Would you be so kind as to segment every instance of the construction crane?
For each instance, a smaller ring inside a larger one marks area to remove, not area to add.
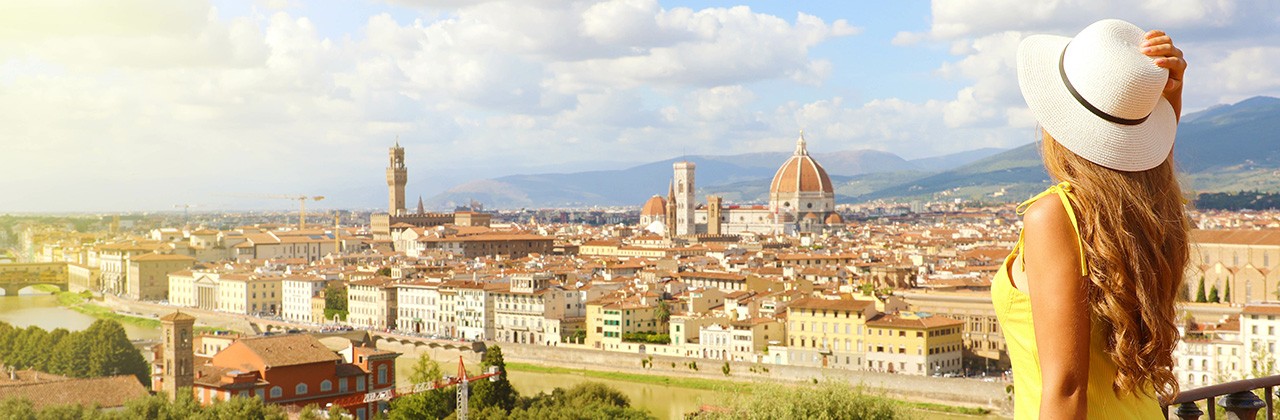
[[[468,415],[469,383],[486,379],[492,382],[497,380],[502,373],[496,366],[491,366],[486,373],[475,376],[468,376],[464,366],[462,356],[459,355],[458,376],[454,377],[447,376],[437,381],[414,384],[413,386],[398,389],[392,388],[377,390],[365,394],[339,398],[334,401],[329,405],[338,405],[345,409],[356,407],[375,402],[388,401],[392,399],[414,394],[456,385],[457,406],[455,415],[458,420],[466,420]]]
[[[176,204],[172,207],[177,208],[182,208],[184,217],[184,225],[189,224],[189,208],[198,207],[197,205],[193,204]]]
[[[263,198],[281,199],[298,200],[300,208],[299,221],[299,230],[305,229],[306,209],[305,203],[309,200],[312,201],[320,201],[326,198],[322,196],[290,195],[264,195]]]

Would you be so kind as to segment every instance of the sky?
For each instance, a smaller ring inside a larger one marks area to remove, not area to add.
[[[1260,95],[1280,96],[1280,9],[1274,0],[1088,0],[820,1],[328,0],[118,0],[109,2],[0,0],[0,212],[55,212],[174,211],[177,204],[202,209],[292,209],[297,202],[260,198],[272,194],[327,195],[309,209],[384,207],[386,150],[397,141],[406,148],[410,197],[432,196],[462,182],[510,174],[608,169],[691,154],[727,154],[791,150],[801,128],[813,153],[870,148],[912,159],[987,147],[1013,147],[1032,141],[1035,124],[1019,94],[1013,69],[1018,40],[1034,33],[1069,35],[1102,18],[1122,18],[1146,29],[1165,29],[1188,57],[1184,109],[1189,112]]]

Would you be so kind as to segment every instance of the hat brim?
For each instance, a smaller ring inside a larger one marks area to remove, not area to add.
[[[1177,123],[1172,105],[1161,96],[1148,119],[1137,125],[1126,125],[1107,121],[1095,115],[1076,100],[1063,82],[1059,69],[1059,60],[1064,49],[1072,38],[1047,35],[1034,35],[1024,39],[1019,46],[1017,56],[1018,80],[1022,94],[1033,114],[1045,131],[1066,148],[1090,161],[1112,169],[1131,172],[1148,170],[1161,164],[1169,157],[1176,135]]]

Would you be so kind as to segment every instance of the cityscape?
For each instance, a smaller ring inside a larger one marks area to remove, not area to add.
[[[132,3],[117,13],[95,6],[76,12],[36,5],[20,13],[106,23],[77,28],[13,22],[23,36],[0,37],[0,109],[8,109],[0,156],[0,253],[0,418],[581,419],[857,418],[1012,419],[1013,367],[992,299],[992,282],[1021,240],[1020,203],[1053,184],[1041,163],[1034,125],[1017,96],[1008,56],[1022,34],[1076,30],[1018,16],[974,17],[987,6],[950,4],[814,6],[595,1],[554,3],[409,1],[333,6],[291,1],[216,2],[187,5]],[[1184,50],[1220,59],[1189,92],[1174,153],[1186,197],[1192,255],[1181,284],[1173,372],[1183,393],[1277,376],[1280,304],[1280,88],[1274,51],[1280,10],[1266,4],[1233,4],[1170,24],[1187,32]],[[1240,412],[1220,393],[1166,409],[1178,418]],[[839,55],[841,47],[908,59],[901,72]],[[142,107],[95,84],[107,79],[160,104]],[[174,127],[169,120],[189,123],[195,132],[181,146],[155,133]],[[57,95],[78,88],[106,95],[78,106]],[[138,11],[149,6],[197,29],[175,28]],[[1271,65],[1257,75],[1239,76],[1232,66]],[[1221,27],[1262,28],[1253,40]],[[195,74],[222,66],[234,69],[202,81]],[[156,58],[123,51],[141,45],[155,47]],[[1139,10],[1098,6],[1136,21]],[[884,87],[852,78],[884,76]],[[177,85],[192,96],[168,101]],[[1070,22],[1106,17],[1073,13]],[[95,117],[128,122],[98,126]]]

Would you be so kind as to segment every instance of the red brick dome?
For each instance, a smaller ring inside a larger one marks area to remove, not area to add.
[[[641,211],[641,216],[661,216],[665,215],[666,203],[665,199],[658,195],[654,195],[648,200],[644,204]]]
[[[771,193],[818,192],[833,193],[833,187],[829,177],[824,168],[808,155],[804,138],[801,136],[797,143],[795,154],[782,165],[773,178],[770,189]]]

